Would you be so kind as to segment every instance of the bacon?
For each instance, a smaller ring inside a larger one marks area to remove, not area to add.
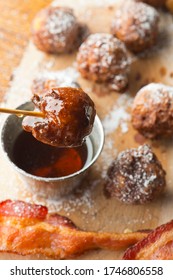
[[[147,236],[148,233],[142,232],[126,233],[122,234],[116,233],[86,232],[81,230],[74,225],[72,221],[65,217],[55,214],[48,214],[48,210],[45,206],[35,205],[20,201],[15,201],[7,200],[0,203],[0,252],[9,252],[24,255],[32,255],[39,254],[56,259],[67,259],[91,249],[102,248],[113,250],[118,250],[129,246],[137,242]]]
[[[148,236],[134,245],[128,249],[126,251],[124,254],[123,259],[128,260],[173,260],[173,220],[171,220],[171,221],[158,227],[154,230],[148,234]]]
[[[22,201],[17,201],[5,200],[7,201],[2,201],[0,204],[0,216],[14,216],[19,217],[30,218],[45,219],[48,212],[48,211],[47,207],[43,206],[26,203]]]

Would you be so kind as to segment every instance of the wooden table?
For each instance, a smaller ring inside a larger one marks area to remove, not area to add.
[[[35,0],[33,5],[33,0],[24,0],[26,1],[18,0],[12,0],[14,1],[9,0],[3,1],[5,0],[0,0],[0,12],[1,10],[0,19],[0,67],[1,71],[0,80],[0,101],[2,101],[5,93],[9,87],[10,80],[14,79],[13,78],[13,71],[18,65],[23,54],[25,48],[30,37],[30,24],[34,16],[37,12],[39,10],[47,5],[52,1],[48,0]]]

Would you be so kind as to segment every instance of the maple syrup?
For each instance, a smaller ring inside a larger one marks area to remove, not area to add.
[[[59,148],[52,146],[44,144],[36,139],[28,132],[22,131],[16,140],[13,147],[12,160],[17,166],[28,173],[36,176],[50,178],[67,176],[76,172],[83,168],[86,163],[92,159],[92,144],[85,142],[82,146],[73,148]]]

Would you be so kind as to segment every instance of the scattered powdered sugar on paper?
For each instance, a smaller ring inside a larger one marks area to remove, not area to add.
[[[31,86],[32,80],[36,74],[37,72],[38,74],[39,65],[43,58],[43,53],[37,50],[31,42],[30,42],[25,52],[21,62],[18,68],[17,67],[13,73],[14,78],[11,82],[11,86],[5,97],[6,105],[7,106],[14,108],[31,99]]]
[[[39,73],[36,77],[36,79],[41,80],[41,79],[45,80],[59,80],[61,82],[61,86],[63,86],[63,84],[70,84],[77,81],[79,74],[75,68],[71,67],[67,67],[66,69],[57,71],[45,71],[41,73]]]
[[[65,68],[67,69],[56,71],[47,71],[39,72],[38,76],[37,74],[33,81],[32,86],[32,92],[35,93],[41,93],[45,91],[43,90],[47,90],[51,88],[52,87],[78,87],[77,79],[79,74],[78,73],[73,67],[72,67]]]
[[[76,212],[76,209],[80,207],[82,207],[81,211],[83,214],[87,214],[89,209],[93,207],[93,201],[91,198],[91,194],[90,190],[86,190],[81,197],[77,197],[74,195],[69,195],[58,200],[46,200],[46,205],[49,209],[49,212],[58,212],[65,211],[65,212],[68,217],[71,213]],[[38,196],[35,196],[34,199],[37,202],[45,204],[45,200]]]
[[[132,97],[131,97],[127,94],[123,94],[117,99],[115,104],[112,109],[105,117],[102,122],[104,128],[105,134],[105,143],[100,157],[100,161],[102,166],[101,175],[102,178],[105,178],[107,171],[107,170],[109,166],[116,157],[118,153],[118,151],[115,147],[115,145],[114,141],[111,137],[111,134],[116,131],[116,129],[120,128],[122,134],[123,133],[127,133],[128,131],[128,124],[131,118],[130,114],[127,110],[131,107],[133,99]],[[95,167],[96,165],[96,169],[100,171],[100,167],[99,163],[96,162]]]
[[[109,137],[107,137],[100,159],[101,163],[102,162],[101,177],[104,179],[106,176],[108,168],[112,162],[116,157],[118,153],[118,151],[114,146],[113,140],[108,138]],[[96,165],[97,167],[97,162]]]
[[[129,115],[125,110],[124,108],[117,108],[117,106],[115,106],[111,112],[110,112],[108,116],[106,116],[103,122],[103,125],[105,130],[105,134],[109,134],[113,132],[115,130],[120,126],[121,129],[124,133],[128,131],[128,127],[126,122],[131,119]]]
[[[113,107],[111,111],[106,116],[103,120],[103,125],[105,133],[105,135],[111,134],[113,132],[118,128],[120,127],[122,133],[126,133],[128,130],[128,122],[130,121],[131,117],[130,113],[127,112],[127,110],[132,104],[132,98],[125,94],[119,97],[116,103]]]
[[[139,225],[141,222],[141,224],[145,224],[154,219],[156,219],[152,213],[150,209],[147,208],[145,211],[145,212],[142,219],[140,217],[140,219],[138,218],[134,219],[134,218],[130,219],[129,218],[126,222],[127,225],[131,226],[135,225]]]
[[[72,190],[69,194],[63,195],[62,196],[57,194],[57,196],[55,193],[55,196],[47,197],[47,190],[42,192],[37,192],[31,187],[29,185],[23,184],[23,180],[19,179],[18,183],[17,196],[18,196],[22,199],[30,203],[41,204],[47,207],[48,207],[50,213],[59,212],[64,212],[68,216],[73,213],[77,211],[79,211],[83,214],[89,214],[91,211],[92,215],[97,210],[95,206],[96,201],[95,200],[93,196],[94,191],[96,187],[100,184],[100,178],[94,178],[96,177],[91,175],[92,178],[86,178],[79,187],[74,190]]]
[[[97,212],[96,202],[93,196],[94,189],[100,184],[100,179],[92,179],[94,180],[90,180],[87,184],[86,187],[82,186],[83,187],[78,189],[73,194],[73,192],[68,195],[53,199],[47,199],[43,196],[38,193],[33,194],[30,189],[30,188],[23,186],[22,188],[22,192],[19,197],[30,203],[40,204],[45,206],[49,208],[49,213],[59,213],[62,215],[68,216],[69,217],[74,214],[79,213],[81,219],[82,218],[85,222],[85,224],[88,224],[91,219],[95,219],[95,216]]]
[[[5,106],[15,108],[20,105],[30,100],[32,95],[31,88],[33,80],[37,77],[41,79],[41,76],[45,81],[46,77],[49,79],[55,78],[60,80],[62,86],[68,85],[76,81],[79,74],[73,66],[67,68],[63,70],[55,71],[57,72],[47,71],[50,66],[46,64],[41,66],[41,62],[44,56],[42,52],[38,51],[31,42],[30,42],[25,52],[21,63],[18,68],[16,68],[13,74],[14,77],[11,83],[11,86],[5,97]],[[52,59],[50,63],[55,63]]]

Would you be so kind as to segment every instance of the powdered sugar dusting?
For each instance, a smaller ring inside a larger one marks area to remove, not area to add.
[[[77,25],[76,19],[75,17],[70,10],[59,9],[55,9],[52,14],[48,17],[47,16],[47,21],[45,27],[45,31],[47,36],[47,32],[52,35],[54,35],[53,38],[53,40],[63,43],[67,42],[66,41],[66,32],[70,30],[75,26]]]
[[[96,33],[90,35],[82,44],[79,49],[77,56],[77,63],[79,71],[83,77],[96,82],[105,83],[110,84],[110,88],[114,90],[120,91],[126,87],[128,83],[127,75],[129,71],[129,60],[127,51],[124,44],[119,40],[112,35],[107,33]]]
[[[125,70],[126,73],[128,71],[127,66],[128,68],[129,62],[126,54],[126,50],[124,44],[119,40],[114,37],[110,34],[102,33],[91,34],[87,39],[86,42],[83,43],[81,47],[80,46],[79,57],[83,56],[87,58],[90,53],[91,52],[94,57],[92,65],[89,66],[94,69],[95,67],[99,65],[100,69],[104,68],[104,72],[108,67],[110,73],[109,75],[116,74],[114,73],[111,74],[111,70],[109,69],[110,68],[114,62],[114,69],[119,70],[119,74],[121,74],[121,70]],[[82,66],[80,64],[80,68],[84,67],[85,68],[86,66],[84,61]],[[116,62],[118,64],[115,64],[115,60]],[[92,73],[92,69],[91,70]]]
[[[149,106],[149,101],[150,100],[155,104],[162,104],[165,99],[166,101],[166,98],[170,99],[171,102],[171,99],[173,104],[173,87],[168,86],[160,83],[150,83],[142,88],[137,94],[135,100],[135,104],[137,100],[137,104],[144,104],[145,106]],[[141,96],[146,98],[148,101],[148,102],[144,102],[143,98],[141,98]]]
[[[156,157],[153,153],[151,149],[148,145],[144,145],[135,149],[131,149],[121,152],[111,166],[108,172],[106,189],[112,196],[116,196],[120,200],[126,203],[144,203],[153,200],[157,194],[159,194],[165,186],[165,173]]]
[[[127,1],[126,5],[122,5],[121,8],[116,11],[115,19],[113,23],[112,27],[116,26],[117,31],[123,24],[130,22],[129,19],[134,19],[130,21],[132,22],[132,24],[128,26],[130,27],[129,32],[134,32],[140,36],[140,38],[146,39],[145,38],[147,33],[151,31],[154,26],[155,28],[155,24],[158,20],[159,16],[157,10],[152,7],[143,3],[136,3],[132,1]]]

